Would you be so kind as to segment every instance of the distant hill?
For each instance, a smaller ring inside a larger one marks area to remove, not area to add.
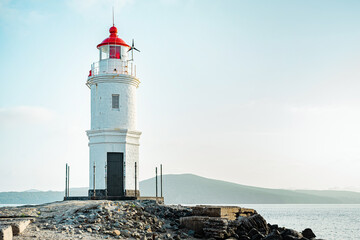
[[[41,191],[33,189],[30,190],[21,192],[0,192],[0,204],[39,204],[46,203],[63,200],[64,196],[64,191]],[[82,196],[87,195],[88,188],[73,188],[69,190],[72,196]]]
[[[293,190],[271,189],[248,186],[212,179],[202,177],[191,174],[181,174],[177,175],[163,175],[163,193],[165,198],[165,202],[169,204],[264,204],[286,204],[315,203],[320,204],[343,203],[360,203],[360,193],[347,191],[337,191],[327,190],[323,191],[305,190]],[[31,189],[31,191],[19,192],[0,192],[0,204],[38,204],[62,200],[64,195],[64,191],[39,191]],[[142,196],[155,196],[155,179],[151,178],[140,182],[140,190]],[[86,196],[88,188],[72,188],[70,191],[71,196]],[[160,193],[160,185],[159,187],[159,195]]]
[[[267,204],[314,203],[322,204],[329,203],[360,203],[360,193],[344,191],[330,191],[294,190],[271,189],[247,186],[219,180],[205,178],[191,174],[182,174],[178,175],[163,175],[163,192],[166,203],[207,204]],[[155,179],[153,178],[140,182],[141,195],[155,195]]]

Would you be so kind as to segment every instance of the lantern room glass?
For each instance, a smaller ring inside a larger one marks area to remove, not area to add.
[[[99,50],[100,50],[100,60],[103,60],[108,58],[109,56],[109,46],[107,45],[103,45],[105,46],[101,46]]]
[[[122,50],[121,52],[121,46],[117,45],[103,45],[105,46],[101,46],[99,50],[100,50],[100,60],[109,59],[109,58],[114,59],[120,59],[125,56],[123,55],[125,54],[121,55]]]
[[[110,50],[109,48],[110,52],[109,57],[112,58],[120,59],[120,46],[110,46]]]

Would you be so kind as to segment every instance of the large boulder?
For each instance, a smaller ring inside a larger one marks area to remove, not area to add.
[[[306,229],[302,231],[303,238],[304,237],[308,239],[312,239],[317,237],[316,236],[310,228],[306,228]]]
[[[299,239],[303,237],[303,235],[295,230],[291,229],[285,229],[285,230],[281,232],[281,235],[284,239],[287,236],[291,236],[296,238],[293,239]]]
[[[240,236],[242,232],[244,232],[249,233],[253,228],[257,230],[259,232],[264,235],[267,235],[269,232],[269,228],[265,219],[259,214],[255,214],[255,215],[248,217],[239,217],[237,222],[238,226],[236,232],[239,236]]]
[[[261,240],[283,240],[283,239],[279,231],[275,230],[273,231],[264,238]]]

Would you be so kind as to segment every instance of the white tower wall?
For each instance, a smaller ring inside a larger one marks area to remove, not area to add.
[[[135,161],[139,167],[139,142],[140,132],[128,132],[122,129],[123,130],[103,130],[87,131],[89,137],[90,159],[89,177],[90,189],[93,189],[94,183],[93,181],[94,173],[93,167],[95,162],[95,189],[106,189],[106,176],[107,154],[109,152],[120,152],[124,153],[124,190],[135,190],[135,181],[134,177],[135,173]],[[139,184],[137,180],[137,185],[136,189],[139,190]],[[137,177],[139,173],[139,169],[137,166]]]
[[[97,195],[101,195],[107,188],[107,153],[116,152],[123,153],[124,159],[124,184],[125,196],[132,196],[135,190],[139,190],[138,180],[135,188],[135,162],[137,165],[137,171],[136,175],[139,176],[139,139],[142,132],[136,131],[136,90],[140,82],[136,77],[125,74],[98,74],[100,75],[90,76],[87,83],[91,90],[91,130],[87,131],[89,142],[90,159],[89,178],[89,187],[90,191],[94,189],[94,174],[95,176],[95,187]],[[112,95],[119,95],[119,108],[115,110],[112,106]],[[95,175],[94,172],[94,163],[95,165]]]
[[[126,76],[121,77],[122,82],[111,81],[116,78],[110,79],[111,80],[105,79],[110,76],[102,77],[103,82],[98,81],[96,84],[91,85],[91,130],[104,129],[121,129],[136,130],[136,86],[125,82],[128,80]],[[117,109],[112,108],[112,97],[113,93],[119,95],[119,108]]]

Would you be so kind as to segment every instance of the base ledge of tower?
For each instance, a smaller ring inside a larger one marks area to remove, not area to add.
[[[89,198],[96,197],[106,197],[106,190],[104,189],[97,189],[96,188],[95,193],[94,195],[94,190],[88,190],[88,194]]]
[[[141,191],[137,190],[135,195],[135,190],[125,190],[125,196],[128,197],[140,197],[140,192]]]
[[[111,196],[107,195],[107,191],[104,189],[96,189],[94,195],[94,190],[90,189],[89,191],[88,189],[88,197],[89,199],[104,200],[106,199],[111,200],[134,200],[140,198],[140,191],[138,190],[125,190],[125,191],[124,195],[120,196]]]
[[[75,201],[94,200],[125,200],[123,201],[130,200],[151,201],[154,201],[158,203],[164,203],[164,197],[146,196],[137,197],[131,196],[67,196],[69,197],[64,197],[63,201]]]

